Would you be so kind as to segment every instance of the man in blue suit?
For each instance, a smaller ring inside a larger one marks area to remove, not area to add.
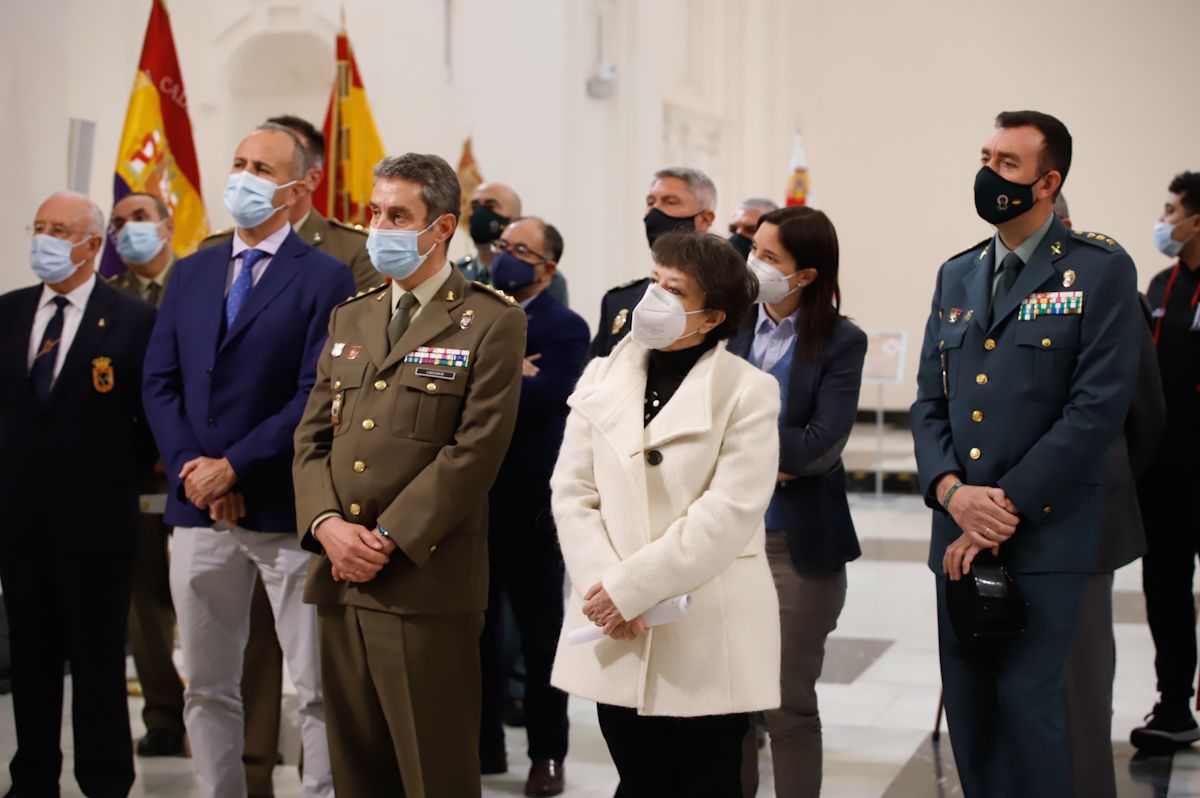
[[[563,616],[564,566],[550,509],[550,478],[562,442],[568,410],[566,402],[586,364],[589,341],[586,322],[547,291],[563,252],[563,239],[554,226],[528,216],[511,222],[493,247],[491,275],[494,286],[513,295],[526,311],[528,328],[519,407],[514,435],[489,497],[489,598],[482,638],[483,703],[480,743],[483,773],[501,773],[507,769],[503,724],[507,663],[503,655],[503,597],[507,597],[519,628],[526,671],[524,707],[531,765],[524,794],[531,796],[555,796],[563,791],[563,763],[568,745],[567,696],[548,682]]]
[[[199,252],[177,263],[147,351],[144,387],[146,411],[170,480],[165,521],[175,527],[170,576],[188,682],[184,716],[201,793],[208,798],[246,796],[243,768],[243,709],[239,683],[256,575],[260,575],[270,599],[280,643],[300,699],[305,797],[333,795],[319,670],[315,611],[301,602],[309,557],[297,541],[291,469],[293,434],[311,390],[332,307],[354,292],[353,278],[344,265],[303,242],[290,227],[287,210],[302,196],[306,159],[303,143],[287,128],[267,123],[238,144],[224,200],[238,227],[231,241]]]
[[[1105,531],[1106,500],[1121,475],[1111,465],[1138,377],[1140,316],[1134,262],[1114,240],[1097,233],[1072,233],[1053,215],[1053,204],[1071,165],[1071,135],[1058,119],[1036,111],[1001,113],[974,182],[978,215],[996,227],[996,235],[948,260],[939,271],[919,365],[918,394],[911,415],[922,492],[934,513],[929,564],[936,578],[942,678],[955,759],[967,798],[1021,796],[1026,798],[1080,795],[1072,777],[1065,690],[1067,656],[1076,639],[1097,641],[1091,660],[1108,672],[1095,680],[1097,696],[1072,695],[1071,701],[1103,702],[1103,685],[1111,683],[1111,571],[1138,554],[1136,547],[1109,545]],[[976,556],[990,550],[1013,576],[1027,606],[1023,631],[1000,642],[960,638],[952,622],[946,585],[967,575]],[[1112,757],[1089,766],[1112,768]]]

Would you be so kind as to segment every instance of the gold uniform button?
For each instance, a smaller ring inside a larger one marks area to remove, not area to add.
[[[437,388],[436,383],[431,382],[427,384],[426,389],[429,392],[436,392]]]
[[[362,473],[366,470],[366,466],[365,462],[361,461],[355,461],[353,465],[353,470],[358,473]]]
[[[978,448],[972,448],[969,453],[970,458],[973,460],[978,460],[981,458],[982,454],[981,450]]]
[[[374,384],[374,390],[381,391],[385,390],[387,386],[387,382],[384,380],[377,380]]]
[[[1043,513],[1048,515],[1052,513],[1052,507],[1048,505],[1047,505],[1043,507]]]
[[[985,340],[984,345],[985,350],[990,351],[994,350],[996,347],[996,341],[990,338]]]
[[[333,384],[333,388],[336,390],[340,389],[342,386],[342,381],[340,380],[336,380]]]
[[[349,511],[352,516],[356,516],[360,515],[362,510],[361,506],[357,503],[351,503],[349,507]]]
[[[1050,348],[1052,344],[1052,340],[1049,338],[1044,338],[1041,342],[1042,348],[1046,349]]]
[[[429,547],[429,551],[431,554],[436,552],[438,548],[437,545],[432,545]]]
[[[977,384],[982,386],[988,384],[988,378],[987,374],[982,373],[977,375],[976,380]]]
[[[984,420],[984,416],[983,412],[979,410],[972,411],[971,417],[974,422],[979,423]]]
[[[367,418],[362,423],[362,428],[368,431],[372,430],[375,426],[375,422],[371,419]]]

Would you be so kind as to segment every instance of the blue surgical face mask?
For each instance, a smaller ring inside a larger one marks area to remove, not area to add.
[[[493,285],[501,290],[509,292],[525,288],[536,282],[536,266],[518,258],[510,252],[500,252],[494,256],[490,269]]]
[[[117,237],[116,248],[119,255],[126,264],[141,265],[150,262],[161,252],[166,243],[165,239],[161,238],[158,231],[163,222],[137,221],[129,221],[123,225]]]
[[[1162,221],[1158,221],[1154,227],[1154,233],[1155,243],[1160,252],[1169,257],[1177,257],[1189,239],[1180,241],[1173,238],[1173,233],[1178,224]]]
[[[30,263],[32,271],[39,280],[47,284],[59,283],[69,278],[87,259],[74,263],[70,256],[74,248],[90,240],[92,234],[87,235],[82,241],[76,243],[42,234],[34,235],[30,253]]]
[[[244,170],[230,175],[223,196],[224,202],[235,222],[241,228],[253,228],[263,223],[285,206],[273,206],[273,201],[276,191],[290,186],[300,181],[293,180],[283,184],[278,184]]]
[[[370,228],[366,247],[373,266],[382,274],[395,280],[403,280],[414,274],[437,245],[436,240],[424,254],[419,252],[418,238],[422,234],[430,230],[441,217],[422,230],[398,230]]]

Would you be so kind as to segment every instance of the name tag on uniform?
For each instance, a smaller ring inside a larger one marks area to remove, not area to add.
[[[1029,321],[1043,315],[1081,315],[1083,311],[1083,304],[1084,296],[1083,291],[1066,291],[1062,292],[1044,292],[1032,294],[1022,301],[1018,315],[1020,321]]]
[[[440,366],[449,366],[463,368],[467,367],[470,355],[469,350],[437,347],[423,347],[416,348],[405,357],[403,362],[423,365]]]
[[[437,369],[421,367],[417,367],[414,371],[415,375],[419,377],[429,378],[452,381],[457,377],[455,372]]]

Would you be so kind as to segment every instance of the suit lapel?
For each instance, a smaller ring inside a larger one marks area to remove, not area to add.
[[[450,276],[438,290],[438,294],[424,306],[405,332],[388,353],[380,367],[381,371],[389,368],[394,365],[415,348],[428,342],[453,324],[450,312],[461,304],[464,298],[465,280],[452,265]],[[454,299],[449,301],[445,298],[452,290]],[[385,341],[387,321],[384,325]],[[390,323],[390,312],[387,319]]]
[[[1027,264],[1023,267],[1007,297],[997,307],[995,317],[991,321],[989,332],[994,329],[1004,320],[1010,317],[1028,295],[1032,293],[1056,273],[1053,262],[1062,256],[1065,251],[1064,242],[1070,237],[1066,235],[1066,229],[1059,220],[1055,218]]]
[[[194,300],[189,297],[186,304],[196,309],[190,312],[183,309],[185,303],[179,303],[181,318],[191,321],[194,312],[195,340],[203,343],[205,352],[216,353],[220,344],[220,332],[224,313],[225,285],[232,256],[232,245],[231,240],[200,251],[188,258],[190,270],[191,259],[205,259],[195,264],[196,273],[193,286],[189,286],[189,291],[195,294]]]
[[[88,361],[106,335],[110,325],[120,323],[118,319],[112,318],[108,311],[114,300],[116,289],[109,286],[102,280],[98,279],[86,306],[78,329],[67,353],[57,379],[53,383],[46,405],[51,407],[69,387],[70,383],[80,380],[85,372]]]
[[[292,230],[271,260],[262,276],[254,286],[221,344],[222,350],[247,327],[250,323],[294,278],[300,272],[296,259],[305,252],[306,245]]]
[[[966,293],[966,309],[974,310],[973,321],[985,333],[989,325],[991,283],[994,272],[994,240],[987,243],[983,251],[976,257],[972,266],[961,279]],[[944,313],[949,313],[948,309],[943,308]]]
[[[13,335],[8,339],[14,346],[5,346],[6,358],[10,364],[10,371],[14,378],[19,376],[23,391],[30,404],[37,404],[29,377],[28,354],[34,319],[41,298],[42,286],[40,284],[28,290],[28,296],[23,298],[11,323]]]
[[[391,299],[390,283],[380,294],[369,299],[358,300],[371,303],[366,311],[358,316],[356,327],[360,340],[377,371],[381,370],[389,352],[387,336],[387,328],[389,324],[392,304]]]
[[[627,463],[641,453],[645,444],[643,406],[646,387],[646,373],[649,350],[639,344],[626,339],[617,346],[609,357],[610,367],[593,382],[577,391],[568,399],[568,404],[587,418],[602,434]]]

